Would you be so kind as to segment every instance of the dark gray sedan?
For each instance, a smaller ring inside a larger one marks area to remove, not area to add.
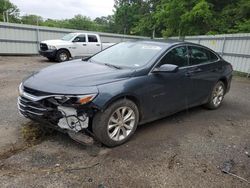
[[[21,83],[19,89],[18,107],[21,114],[35,121],[43,122],[43,125],[48,125],[52,127],[76,136],[87,135],[92,136],[104,144],[111,147],[119,145],[129,140],[136,130],[137,125],[159,119],[185,109],[200,105],[203,105],[210,109],[217,109],[222,103],[225,94],[229,91],[232,75],[232,66],[212,50],[201,45],[183,42],[133,41],[135,42],[124,42],[111,47],[85,60],[76,60],[50,66],[32,75]]]

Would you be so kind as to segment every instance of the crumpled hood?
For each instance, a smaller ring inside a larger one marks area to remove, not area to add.
[[[62,40],[58,39],[59,40],[46,40],[41,42],[41,43],[45,43],[45,44],[53,46],[58,45],[68,45],[73,43],[71,42]]]
[[[86,90],[92,90],[88,92],[89,94],[93,90],[97,90],[96,86],[129,78],[133,72],[132,70],[128,69],[117,69],[103,65],[94,63],[86,62],[79,60],[71,61],[54,65],[47,67],[32,75],[23,82],[24,86],[41,91],[52,93],[58,93],[65,92],[73,94],[80,93],[86,93],[85,89]]]

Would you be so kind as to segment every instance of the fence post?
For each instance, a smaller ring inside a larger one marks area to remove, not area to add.
[[[36,38],[37,48],[37,52],[39,55],[40,44],[39,46],[40,42],[39,44],[40,40],[39,33],[40,35],[39,30],[39,28],[36,28]]]
[[[224,54],[224,50],[226,41],[226,36],[224,36],[223,41],[223,43],[221,51],[221,56],[225,55]]]

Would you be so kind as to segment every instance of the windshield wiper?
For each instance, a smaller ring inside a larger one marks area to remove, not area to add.
[[[122,67],[118,66],[112,64],[104,63],[104,65],[118,69],[122,69],[120,68]]]

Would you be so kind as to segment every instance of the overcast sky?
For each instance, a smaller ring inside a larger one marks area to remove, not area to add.
[[[97,17],[109,15],[113,13],[112,11],[114,3],[114,0],[9,0],[13,3],[20,9],[21,15],[28,14],[34,14],[47,18],[59,19],[70,18],[77,14],[81,14],[85,16],[87,16],[93,19]]]

